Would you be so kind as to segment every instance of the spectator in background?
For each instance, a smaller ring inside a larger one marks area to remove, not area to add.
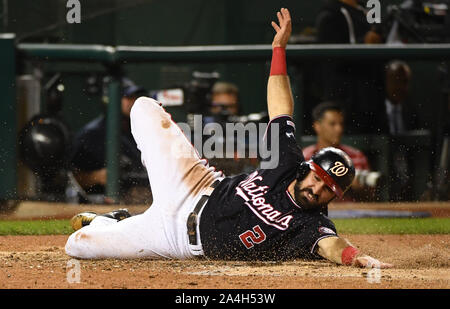
[[[406,62],[395,60],[388,63],[386,67],[386,88],[385,111],[387,118],[387,126],[390,134],[394,136],[400,135],[405,133],[409,130],[417,129],[417,116],[416,114],[407,103],[407,100],[412,73],[410,68]]]
[[[417,128],[417,114],[407,102],[412,73],[410,67],[403,61],[396,60],[389,62],[386,66],[386,71],[385,84],[386,94],[384,110],[384,114],[386,118],[384,123],[385,131],[393,137],[397,137]],[[411,167],[412,163],[411,161],[412,155],[404,145],[397,139],[395,143],[391,143],[392,149],[391,153],[392,170],[391,168],[392,178],[397,180],[390,185],[390,192],[391,200],[396,201],[401,201],[410,200],[413,194],[412,183],[414,176],[414,172]]]
[[[383,62],[378,62],[353,59],[344,61],[330,61],[320,64],[320,75],[317,82],[322,92],[320,98],[324,101],[333,101],[341,103],[347,116],[346,121],[346,129],[350,134],[361,133],[378,133],[377,123],[382,121],[379,117],[377,108],[382,104],[384,96],[383,91]],[[368,23],[365,8],[358,4],[358,0],[327,0],[316,19],[317,37],[317,42],[322,44],[371,44],[382,43],[383,39],[374,25]]]
[[[303,149],[303,154],[306,160],[308,160],[317,152],[322,148],[331,147],[335,147],[340,149],[347,153],[353,161],[357,175],[364,171],[368,172],[370,169],[367,157],[359,150],[347,145],[341,144],[341,139],[344,132],[344,114],[342,108],[337,104],[333,102],[325,102],[316,106],[313,111],[313,128],[317,135],[317,143]],[[361,182],[360,177],[356,177],[349,192],[347,198],[344,198],[345,201],[351,201],[366,200],[373,196],[374,189]]]
[[[382,43],[382,36],[378,33],[376,28],[367,22],[366,9],[360,5],[357,0],[328,0],[321,10],[317,18],[318,43],[339,44],[351,44],[360,43],[373,44]]]
[[[84,126],[75,136],[71,157],[71,167],[74,177],[87,194],[93,194],[102,196],[105,192],[105,186],[107,182],[106,157],[106,116],[102,114]],[[148,94],[144,88],[132,84],[124,87],[121,102],[121,126],[120,147],[121,151],[120,164],[122,175],[125,170],[130,176],[134,172],[137,174],[144,170],[142,166],[140,153],[132,136],[130,125],[130,111],[136,99],[141,96]],[[139,194],[141,198],[137,200],[128,194],[125,201],[131,203],[149,202],[143,199],[149,198],[148,182],[144,185],[145,189]],[[121,177],[121,181],[120,185],[121,193],[125,192],[130,193],[130,189],[135,185],[131,177]]]
[[[234,116],[238,115],[240,110],[239,105],[239,90],[237,86],[231,83],[227,82],[216,82],[212,89],[212,95],[210,113],[213,115],[220,115],[227,116],[234,115]]]

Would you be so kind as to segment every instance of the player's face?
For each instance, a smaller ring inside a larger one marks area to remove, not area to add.
[[[335,196],[335,194],[323,181],[314,171],[310,171],[303,181],[297,182],[294,188],[295,198],[301,205],[307,209],[316,209],[321,208],[329,203]]]

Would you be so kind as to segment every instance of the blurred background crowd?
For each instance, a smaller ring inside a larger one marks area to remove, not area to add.
[[[214,62],[155,62],[124,65],[119,73],[121,86],[120,199],[114,201],[105,196],[106,175],[106,113],[109,71],[100,64],[20,62],[17,80],[19,115],[19,193],[21,198],[82,203],[151,203],[151,190],[130,130],[129,117],[132,105],[139,96],[145,95],[160,100],[176,121],[190,123],[194,114],[203,114],[203,123],[263,123],[268,121],[265,103],[265,90],[270,60],[223,62],[218,59]],[[450,200],[448,168],[449,159],[450,99],[450,61],[414,59],[369,59],[357,54],[334,58],[331,54],[323,61],[306,61],[288,58],[288,68],[294,95],[297,138],[307,160],[321,148],[330,146],[339,147],[352,157],[357,171],[357,176],[345,201],[393,201]],[[450,42],[450,0],[432,0],[382,1],[381,6],[381,23],[371,24],[367,21],[366,1],[351,0],[283,1],[168,0],[164,1],[91,1],[82,3],[82,23],[74,26],[65,24],[65,1],[50,0],[30,1],[2,1],[2,32],[16,33],[17,43],[53,43],[158,46],[269,44],[272,35],[270,23],[274,10],[283,6],[289,8],[293,17],[293,34],[290,46],[320,44],[334,44],[374,46],[415,46],[419,44],[441,44]],[[210,163],[230,175],[251,171],[258,166],[258,159],[232,158],[210,158]]]

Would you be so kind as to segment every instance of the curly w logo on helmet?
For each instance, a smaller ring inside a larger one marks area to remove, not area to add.
[[[347,174],[348,170],[342,162],[336,161],[334,166],[330,169],[330,173],[331,172],[337,176],[339,177],[343,176]]]

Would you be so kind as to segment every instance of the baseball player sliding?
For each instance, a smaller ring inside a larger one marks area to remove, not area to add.
[[[277,13],[278,23],[271,22],[276,32],[272,44],[273,50],[270,76],[268,81],[267,100],[270,119],[265,140],[269,147],[273,132],[277,132],[279,143],[279,163],[274,169],[259,169],[248,175],[228,177],[208,166],[207,161],[200,158],[179,127],[171,120],[171,116],[153,99],[142,97],[136,101],[131,111],[131,130],[141,154],[143,164],[147,169],[154,198],[153,205],[142,214],[131,217],[126,210],[120,210],[104,215],[82,213],[72,218],[72,226],[78,230],[69,237],[65,249],[68,255],[78,258],[153,258],[186,259],[201,257],[212,259],[260,260],[313,259],[324,258],[335,263],[354,266],[387,268],[392,266],[361,253],[345,239],[338,236],[334,225],[322,212],[326,205],[337,196],[341,197],[349,187],[354,177],[354,168],[351,159],[343,152],[334,148],[323,149],[306,163],[294,136],[295,128],[292,118],[294,104],[286,69],[285,48],[291,33],[291,19],[289,11],[283,8]]]

